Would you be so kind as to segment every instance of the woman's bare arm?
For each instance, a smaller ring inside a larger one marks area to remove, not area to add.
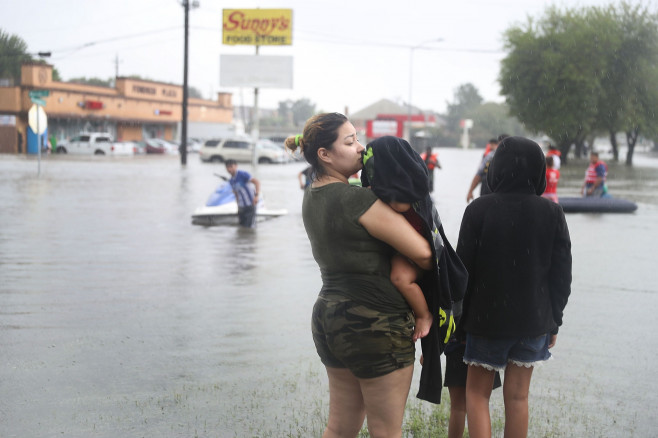
[[[432,269],[432,252],[428,242],[416,231],[402,215],[396,212],[381,200],[377,200],[358,220],[372,236],[389,244],[399,252],[410,259],[421,268],[427,270]]]

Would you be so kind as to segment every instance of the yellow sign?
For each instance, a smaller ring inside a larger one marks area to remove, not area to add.
[[[292,45],[292,9],[223,9],[223,44],[232,45]]]

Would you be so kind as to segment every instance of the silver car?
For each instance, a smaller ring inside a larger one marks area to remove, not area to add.
[[[200,159],[204,162],[224,162],[230,158],[239,162],[251,162],[253,158],[253,140],[248,137],[231,137],[231,138],[207,140],[199,151]],[[257,151],[257,162],[261,164],[270,163],[286,163],[290,161],[290,157],[283,148],[266,139],[258,140],[256,151]]]

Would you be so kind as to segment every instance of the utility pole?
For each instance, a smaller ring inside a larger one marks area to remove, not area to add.
[[[181,165],[185,166],[187,162],[187,132],[188,110],[188,51],[189,29],[189,18],[190,0],[183,0],[182,3],[185,11],[184,16],[184,67],[182,112],[181,133],[181,143],[179,149],[181,160]],[[192,7],[198,7],[200,2],[194,0],[192,3]]]
[[[253,121],[251,134],[253,143],[252,158],[252,164],[255,170],[257,166],[258,162],[257,153],[258,155],[257,147],[260,134],[259,129],[259,88],[255,86],[254,91],[254,114],[252,120]],[[256,57],[259,53],[259,46],[255,45]]]
[[[439,42],[443,41],[443,38],[436,38],[431,40],[425,41],[415,46],[410,47],[409,70],[409,96],[407,106],[407,135],[409,143],[413,146],[412,139],[412,96],[413,74],[413,58],[415,50],[421,48],[426,44],[433,42]]]
[[[115,56],[115,61],[114,59],[115,67],[115,78],[118,78],[119,76],[119,63],[118,52]]]

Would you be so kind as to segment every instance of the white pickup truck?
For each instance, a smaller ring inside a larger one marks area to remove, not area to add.
[[[56,153],[84,154],[103,155],[108,155],[122,153],[117,150],[120,144],[114,143],[112,136],[108,133],[98,132],[83,132],[67,141],[62,141],[56,148]]]

